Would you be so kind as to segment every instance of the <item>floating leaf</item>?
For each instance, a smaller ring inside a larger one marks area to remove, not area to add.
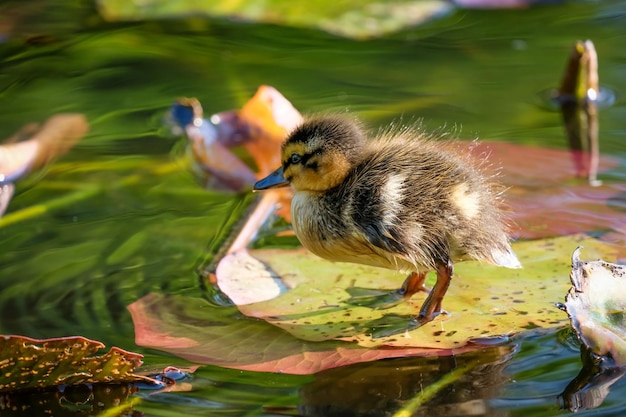
[[[261,85],[255,94],[240,110],[218,113],[210,117],[211,122],[217,130],[219,142],[227,146],[243,145],[252,157],[257,167],[257,178],[262,178],[272,172],[281,164],[280,155],[281,146],[288,132],[295,128],[302,120],[302,116],[292,104],[277,90],[271,86]],[[267,193],[261,198],[261,205],[264,209],[262,218],[253,219],[254,229],[248,228],[248,238],[251,239],[269,214],[274,212],[286,219],[290,220],[289,206],[292,192],[286,188],[273,190]],[[246,240],[242,247],[248,244],[250,240]]]
[[[179,99],[171,108],[170,115],[177,128],[183,128],[190,142],[192,154],[203,172],[210,174],[201,176],[207,188],[241,191],[252,186],[257,179],[265,176],[274,170],[280,163],[280,148],[288,132],[297,126],[302,120],[302,116],[288,100],[273,87],[262,85],[255,94],[239,111],[226,111],[212,115],[208,120],[204,120],[202,107],[198,100],[193,98]],[[258,171],[256,175],[236,156],[226,148],[243,145],[255,161]],[[273,192],[277,203],[285,208],[291,195],[289,190],[277,190]],[[280,214],[289,219],[288,211],[283,211]]]
[[[101,343],[78,336],[62,338],[39,340],[21,336],[0,336],[0,392],[12,391],[33,388],[46,388],[64,385],[74,385],[88,383],[125,383],[138,382],[158,384],[158,382],[146,377],[133,374],[134,370],[142,364],[142,355],[133,353],[114,347],[103,355],[93,356],[105,346]]]
[[[620,230],[626,222],[626,184],[605,182],[602,186],[594,186],[582,180],[575,180],[576,168],[569,151],[532,146],[495,142],[481,142],[469,148],[477,158],[488,158],[493,170],[501,170],[500,181],[509,188],[505,195],[506,204],[510,207],[510,216],[515,224],[515,234],[523,238],[531,239],[587,232]],[[600,156],[599,161],[600,170],[607,170],[620,164],[618,159],[606,156]]]
[[[244,305],[273,299],[285,292],[288,288],[282,279],[275,274],[259,260],[251,255],[245,250],[240,250],[233,253],[229,253],[219,262],[216,272],[220,289],[229,296],[234,303],[238,305]]]
[[[618,366],[626,366],[626,266],[606,262],[602,260],[592,261],[581,261],[579,257],[581,248],[577,248],[572,255],[572,268],[570,276],[572,286],[566,296],[565,307],[571,323],[579,338],[594,354],[604,358]]]
[[[567,286],[563,279],[569,268],[567,259],[572,247],[583,244],[596,254],[614,258],[616,249],[593,239],[579,235],[515,243],[514,249],[525,267],[519,271],[472,262],[458,263],[455,267],[455,276],[444,301],[444,307],[450,314],[442,314],[437,319],[418,328],[411,327],[411,318],[416,315],[426,294],[417,294],[408,302],[383,310],[350,304],[355,292],[374,290],[394,291],[400,287],[405,276],[394,271],[352,264],[328,262],[302,249],[292,250],[254,250],[249,253],[259,260],[276,275],[282,277],[293,289],[269,301],[238,306],[241,312],[249,316],[263,319],[303,340],[313,341],[336,340],[353,341],[362,346],[373,347],[380,346],[440,348],[453,348],[463,346],[473,338],[511,335],[528,328],[551,327],[562,323],[563,319],[554,305],[561,297]],[[401,334],[372,338],[385,333],[388,327],[399,330]],[[251,288],[258,286],[251,280],[256,276],[245,268],[237,273],[249,275]],[[218,277],[218,282],[229,277]]]
[[[128,306],[135,328],[135,340],[138,345],[162,350],[194,362],[252,371],[289,373],[296,374],[312,374],[323,370],[361,362],[375,361],[380,359],[416,356],[446,356],[455,355],[482,348],[482,345],[473,343],[454,349],[442,348],[432,349],[416,347],[398,348],[381,346],[375,349],[363,348],[354,343],[338,341],[310,342],[300,340],[276,327],[259,320],[242,318],[233,308],[216,307],[199,298],[151,293]]]
[[[192,152],[202,168],[211,174],[207,179],[206,188],[223,189],[227,189],[237,191],[241,191],[245,189],[251,189],[257,178],[250,168],[245,165],[239,158],[229,151],[219,142],[213,138],[209,138],[202,133],[202,126],[194,126],[192,125],[187,127],[187,135],[190,141]]]
[[[515,249],[525,266],[522,270],[497,269],[476,263],[459,263],[456,276],[443,303],[452,315],[442,315],[426,326],[404,334],[373,340],[367,333],[374,324],[397,323],[396,317],[406,326],[417,310],[417,305],[403,304],[388,310],[377,310],[346,304],[350,296],[348,290],[358,285],[393,290],[401,284],[403,276],[386,270],[343,264],[332,264],[310,255],[298,260],[301,251],[283,251],[273,250],[251,251],[252,255],[269,263],[273,270],[296,287],[273,300],[237,307],[244,313],[267,321],[273,325],[257,320],[232,320],[238,314],[231,308],[212,306],[202,299],[151,294],[130,305],[138,345],[164,350],[192,361],[248,370],[305,374],[354,363],[395,357],[414,356],[449,355],[476,349],[482,340],[489,340],[489,336],[511,335],[529,328],[561,326],[565,319],[554,305],[566,290],[567,284],[564,280],[569,267],[562,254],[582,243],[597,256],[611,256],[616,250],[602,242],[580,236],[570,236],[536,242],[515,243]],[[244,276],[250,277],[249,286],[256,289],[255,274],[246,269]],[[419,303],[424,296],[416,295],[413,302]],[[352,268],[342,276],[342,268]]]
[[[149,19],[180,16],[187,16],[191,13],[239,20],[283,24],[298,27],[311,27],[321,29],[337,35],[360,39],[379,36],[419,24],[452,9],[450,3],[440,0],[409,2],[402,0],[383,1],[379,0],[328,2],[309,2],[304,5],[297,2],[267,2],[261,3],[254,1],[220,2],[198,2],[189,0],[166,4],[161,2],[136,4],[117,0],[102,0],[98,2],[100,12],[104,18],[111,21]]]
[[[453,0],[454,4],[460,7],[470,9],[510,9],[514,8],[525,9],[538,3],[542,3],[542,0]],[[550,0],[543,0],[546,2]]]
[[[34,133],[29,139],[15,142],[10,139],[11,143],[0,145],[0,184],[14,181],[26,174],[45,165],[55,158],[64,153],[88,132],[88,124],[84,116],[80,114],[58,114],[48,119],[39,130]],[[22,133],[32,133],[34,129],[33,124],[22,129]],[[13,138],[18,139],[19,133]]]
[[[211,117],[218,127],[225,130],[221,125],[228,122],[232,126],[231,133],[246,149],[254,159],[258,169],[258,177],[262,178],[272,172],[281,164],[280,153],[281,146],[288,133],[302,122],[302,116],[288,100],[277,90],[270,86],[261,85],[254,96],[236,113],[219,113]]]
[[[196,98],[180,98],[171,106],[170,115],[175,125],[175,130],[182,129],[188,138],[192,155],[197,167],[196,171],[201,171],[200,176],[206,188],[221,190],[241,191],[245,189],[250,189],[256,180],[255,175],[249,167],[236,156],[226,148],[225,142],[228,143],[228,138],[212,122],[204,119],[202,106]]]

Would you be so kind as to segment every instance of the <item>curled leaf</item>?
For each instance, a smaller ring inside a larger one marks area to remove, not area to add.
[[[624,318],[626,311],[626,266],[614,264],[600,260],[592,261],[580,261],[581,246],[573,252],[570,278],[572,286],[566,296],[565,304],[561,306],[569,316],[571,324],[581,342],[581,357],[583,366],[579,373],[567,386],[559,396],[562,408],[575,411],[599,407],[609,393],[612,385],[622,378],[626,370],[626,330]]]
[[[570,319],[572,325],[582,343],[586,345],[592,353],[617,366],[626,366],[626,266],[606,262],[602,260],[590,261],[581,261],[579,257],[581,250],[579,246],[572,255],[572,267],[570,277],[572,286],[566,296],[564,307]]]
[[[292,104],[277,90],[270,86],[262,85],[251,99],[238,111],[234,111],[218,113],[210,117],[211,122],[216,126],[220,135],[220,142],[228,146],[243,145],[253,158],[258,169],[258,178],[264,177],[273,171],[281,164],[280,155],[280,148],[287,134],[302,121],[302,117]]]
[[[203,111],[200,102],[194,98],[181,98],[175,103],[170,110],[171,115],[175,123],[184,130],[189,141],[193,158],[201,172],[209,175],[199,175],[205,183],[205,187],[214,189],[240,191],[252,187],[257,178],[250,168],[222,144],[226,141],[214,124],[203,118]]]
[[[193,156],[203,171],[209,174],[207,185],[212,188],[240,191],[251,187],[257,179],[267,175],[280,165],[280,147],[288,132],[301,122],[302,118],[300,114],[287,99],[274,88],[269,86],[261,86],[253,97],[239,111],[226,111],[212,115],[204,120],[202,107],[197,99],[179,99],[171,108],[170,115],[174,122],[185,131],[190,141]],[[228,149],[237,146],[243,146],[254,160],[258,171],[256,176],[253,171]],[[290,195],[287,191],[278,191],[280,195]]]
[[[10,202],[14,192],[14,184],[2,184],[0,187],[0,218],[4,214]]]
[[[9,183],[14,181],[26,174],[45,165],[69,149],[87,133],[89,127],[85,117],[80,114],[59,114],[49,118],[29,139],[21,141],[0,145],[0,184]],[[29,125],[24,131],[32,132],[33,126]]]

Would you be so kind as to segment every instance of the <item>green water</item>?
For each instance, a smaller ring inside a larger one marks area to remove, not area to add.
[[[351,41],[313,30],[198,19],[119,23],[103,23],[89,3],[67,2],[55,9],[44,3],[0,5],[0,13],[12,26],[0,47],[0,138],[8,137],[25,124],[62,112],[83,112],[91,123],[90,133],[57,162],[19,181],[7,215],[40,205],[45,212],[0,227],[0,333],[42,338],[81,335],[145,354],[148,367],[192,365],[169,354],[135,345],[133,324],[126,306],[151,292],[200,298],[221,317],[246,321],[233,308],[215,305],[213,295],[196,271],[215,251],[249,201],[249,197],[202,190],[182,160],[184,141],[171,135],[163,123],[164,114],[176,96],[198,96],[208,114],[242,106],[261,84],[273,85],[303,113],[349,109],[375,128],[397,119],[420,120],[431,129],[442,128],[462,138],[481,138],[562,148],[566,143],[560,117],[542,98],[541,92],[558,85],[568,52],[576,39],[592,39],[599,54],[600,84],[616,92],[616,103],[600,112],[601,152],[626,159],[626,109],[622,99],[626,85],[626,1],[578,2],[513,11],[458,11],[424,25],[376,40]],[[159,393],[141,392],[142,401],[133,408],[146,416],[219,415],[387,416],[449,371],[470,363],[471,371],[427,401],[416,415],[560,416],[556,397],[581,368],[577,343],[565,330],[525,334],[506,345],[448,358],[405,358],[353,365],[312,376],[255,373],[203,365],[195,372],[191,392]],[[618,381],[594,415],[620,415],[626,412],[623,381]],[[622,164],[608,179],[626,177]]]

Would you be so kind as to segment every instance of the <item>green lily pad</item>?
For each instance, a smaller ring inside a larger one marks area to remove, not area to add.
[[[400,287],[405,276],[397,272],[358,265],[325,261],[302,249],[290,250],[269,249],[251,251],[250,254],[293,288],[270,300],[238,306],[242,314],[262,319],[288,332],[298,339],[309,341],[339,340],[353,342],[365,347],[391,346],[395,347],[458,348],[477,338],[507,336],[526,329],[555,327],[564,323],[564,315],[554,306],[568,290],[569,255],[575,246],[584,245],[591,255],[612,259],[616,256],[617,248],[583,235],[574,235],[535,241],[518,242],[513,247],[525,268],[518,270],[500,268],[474,262],[458,263],[455,268],[455,276],[444,302],[444,308],[450,313],[441,315],[431,322],[416,328],[411,319],[418,311],[426,294],[417,294],[409,301],[384,310],[349,304],[349,299],[356,289],[382,289],[390,292]],[[254,274],[244,265],[239,273],[250,278],[248,286],[255,289]],[[218,283],[230,277],[218,275]],[[387,333],[388,327],[396,331]]]
[[[191,0],[170,2],[160,0],[144,1],[140,3],[115,0],[102,0],[98,2],[100,14],[109,21],[151,19],[160,18],[185,17],[194,14],[222,18],[235,18],[239,20],[280,24],[297,27],[316,28],[338,35],[358,39],[375,37],[417,25],[454,8],[449,2],[438,0],[411,2],[404,0],[383,1],[379,0],[353,1],[338,1],[316,0],[304,2],[269,1],[201,2]]]
[[[448,356],[481,348],[484,341],[493,342],[492,337],[515,334],[527,329],[561,327],[567,320],[555,305],[567,290],[569,265],[564,254],[571,252],[571,248],[583,244],[591,256],[613,257],[617,249],[603,242],[579,235],[530,242],[521,242],[514,245],[525,267],[522,271],[488,267],[477,263],[458,263],[457,273],[443,306],[452,313],[448,316],[442,315],[426,326],[398,335],[373,340],[366,331],[375,323],[393,322],[398,316],[406,325],[424,297],[417,294],[411,304],[401,304],[387,311],[348,305],[349,291],[357,285],[375,285],[379,288],[396,289],[404,277],[391,271],[348,264],[329,263],[300,250],[290,251],[272,250],[250,251],[259,264],[261,259],[292,288],[270,300],[237,306],[238,310],[261,320],[241,318],[234,307],[217,307],[200,298],[176,295],[149,294],[129,306],[135,328],[136,341],[138,345],[162,350],[195,362],[254,371],[309,374],[354,363],[409,356]],[[250,270],[245,262],[238,265],[245,269],[247,288],[257,288],[257,276],[266,284],[267,277]]]
[[[286,332],[261,320],[247,319],[231,308],[214,306],[197,297],[151,293],[128,306],[135,328],[135,340],[138,345],[165,351],[195,363],[208,364],[251,371],[288,373],[295,374],[313,374],[324,370],[362,362],[376,361],[381,359],[417,356],[446,356],[455,355],[483,348],[481,344],[469,344],[455,349],[410,347],[402,348],[389,347],[365,348],[351,342],[331,341],[314,342],[301,340]]]

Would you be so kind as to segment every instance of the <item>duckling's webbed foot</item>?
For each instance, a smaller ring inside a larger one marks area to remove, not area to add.
[[[356,288],[348,288],[347,291],[350,295],[350,298],[346,302],[347,304],[354,305],[376,309],[389,309],[399,304],[405,300],[404,296],[400,294],[400,290],[393,291],[376,289],[362,288]]]
[[[406,299],[410,299],[415,293],[423,291],[430,294],[430,290],[424,285],[427,273],[419,272],[411,272],[407,277],[404,282],[402,286],[397,292],[401,295]]]
[[[424,302],[417,317],[417,321],[423,324],[432,320],[442,312],[442,301],[446,293],[453,275],[453,264],[451,260],[448,260],[446,264],[441,263],[437,264],[437,280],[435,285]]]
[[[347,290],[351,296],[347,301],[348,304],[363,306],[375,309],[386,309],[391,308],[410,298],[417,292],[422,291],[429,293],[430,291],[424,284],[427,273],[412,272],[405,280],[401,288],[391,292],[383,290],[358,288],[351,288]]]

